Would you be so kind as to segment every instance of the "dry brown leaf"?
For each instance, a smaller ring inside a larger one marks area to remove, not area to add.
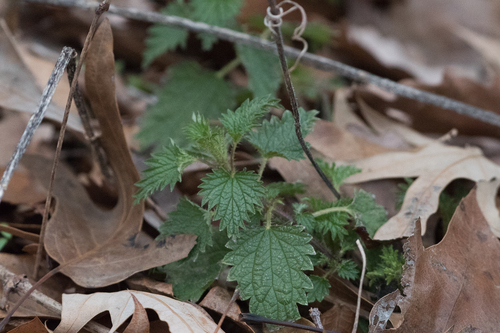
[[[146,311],[142,305],[133,294],[131,294],[134,304],[134,310],[131,321],[123,333],[149,333],[150,327],[148,316]]]
[[[161,320],[167,322],[171,332],[213,333],[217,325],[208,317],[191,304],[179,301],[163,296],[147,293],[135,291],[122,291],[114,293],[96,293],[89,295],[76,294],[68,295],[63,295],[63,306],[61,323],[53,333],[76,333],[90,320],[96,315],[105,311],[109,311],[111,321],[113,325],[109,332],[113,332],[134,313],[134,302],[132,296],[133,294],[145,309],[151,309],[156,312]]]
[[[283,326],[273,332],[280,333],[301,333],[305,332],[303,329],[290,327],[283,327]],[[306,319],[301,317],[301,318],[294,322],[297,324],[313,327],[316,327],[316,325],[310,321]]]
[[[493,69],[496,73],[500,73],[500,42],[498,38],[489,37],[478,33],[470,29],[463,27],[459,26],[455,26],[450,30],[462,39],[479,53],[483,58]]]
[[[473,147],[464,148],[448,146],[439,142],[435,142],[422,148],[415,152],[394,152],[382,154],[358,161],[354,164],[363,171],[348,178],[345,182],[350,184],[386,178],[418,177],[408,189],[400,212],[394,216],[376,232],[374,239],[381,240],[389,240],[409,236],[413,233],[412,226],[417,217],[422,219],[422,233],[425,233],[427,220],[438,209],[439,197],[443,189],[452,181],[459,178],[469,179],[473,181],[489,180],[495,177],[500,178],[500,166],[485,158],[480,149]],[[493,230],[499,230],[500,226],[498,219],[488,221]]]
[[[48,332],[44,325],[37,316],[35,318],[27,323],[20,326],[14,329],[9,331],[8,333],[46,333]]]
[[[335,304],[332,308],[325,312],[321,315],[321,319],[323,326],[326,330],[329,330],[341,333],[351,333],[355,319],[355,312],[350,308],[346,306],[339,304]]]
[[[169,238],[164,242],[153,242],[139,245],[137,235],[141,229],[143,217],[143,204],[133,205],[134,184],[139,181],[139,176],[130,156],[123,133],[114,92],[113,76],[115,76],[112,37],[109,21],[105,20],[99,28],[90,47],[86,64],[86,84],[89,98],[94,112],[99,121],[102,131],[101,142],[115,175],[119,196],[118,203],[112,210],[104,211],[93,203],[75,176],[67,169],[61,166],[58,170],[53,192],[56,202],[55,210],[47,226],[45,244],[46,252],[61,264],[61,271],[78,284],[87,287],[100,287],[116,283],[138,272],[185,258],[195,243],[195,235],[181,235]],[[48,180],[52,162],[32,156],[23,158],[23,164],[28,167],[44,186],[48,186]]]
[[[221,287],[217,286],[212,288],[199,304],[199,305],[215,311],[221,314],[225,312],[227,307],[231,300],[232,295],[225,289]],[[239,315],[242,313],[239,307],[236,303],[232,303],[231,307],[226,316],[236,321],[239,321]]]
[[[397,291],[384,297],[376,303],[370,314],[371,332],[393,332],[397,333],[424,332],[458,332],[472,328],[482,332],[497,332],[500,325],[498,313],[500,306],[500,266],[500,243],[489,227],[478,204],[475,188],[459,205],[449,225],[447,233],[441,242],[426,249],[423,248],[420,232],[420,222],[416,225],[414,234],[405,245],[406,264],[404,270],[402,281],[404,297]],[[385,330],[385,323],[395,306],[399,306],[404,319],[398,328]]]
[[[0,52],[0,106],[4,108],[23,112],[34,113],[38,108],[39,99],[41,95],[41,90],[37,85],[33,75],[26,67],[19,55],[16,49],[15,41],[11,37],[10,32],[5,30],[6,26],[0,23],[0,48],[3,52]],[[48,107],[46,114],[47,118],[60,122],[63,117],[64,109],[52,103]],[[71,114],[67,121],[69,127],[79,131],[83,131],[81,123],[77,116]],[[45,78],[44,86],[46,84],[50,75]]]
[[[172,285],[168,283],[155,280],[147,276],[140,274],[136,274],[125,281],[127,285],[130,289],[149,292],[162,295],[169,296],[173,296]]]

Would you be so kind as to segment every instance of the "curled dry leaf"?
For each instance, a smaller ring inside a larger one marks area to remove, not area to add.
[[[131,294],[134,304],[134,310],[131,321],[123,333],[150,333],[150,326],[148,316],[146,311],[142,305],[133,294]]]
[[[103,211],[93,203],[77,179],[67,168],[59,167],[53,191],[56,203],[55,210],[47,226],[45,244],[46,252],[61,264],[61,271],[80,285],[87,287],[100,287],[116,283],[138,272],[185,258],[195,243],[195,235],[181,235],[168,238],[163,242],[152,242],[148,244],[138,244],[137,235],[141,229],[143,217],[143,204],[133,205],[134,184],[139,181],[139,175],[132,161],[124,136],[115,97],[113,78],[115,74],[112,37],[109,21],[105,20],[98,29],[89,50],[85,74],[87,91],[94,112],[99,121],[102,131],[101,142],[116,177],[119,198],[116,206],[111,210]],[[52,163],[42,158],[25,156],[22,163],[47,187]]]
[[[133,291],[121,291],[114,293],[96,293],[89,295],[77,294],[63,295],[63,302],[62,319],[60,325],[55,329],[54,333],[76,333],[90,320],[95,316],[105,311],[109,311],[113,327],[109,331],[113,332],[133,314],[135,309],[133,295],[144,309],[153,309],[161,320],[167,322],[169,326],[170,332],[213,333],[217,325],[208,317],[191,304],[179,301],[163,296],[143,292]]]
[[[354,164],[363,171],[346,179],[346,183],[357,183],[379,179],[390,178],[418,177],[410,186],[405,196],[400,212],[394,216],[376,232],[374,239],[381,240],[387,240],[410,236],[412,232],[412,225],[415,220],[420,217],[422,221],[422,234],[425,233],[427,220],[438,208],[440,194],[445,187],[455,179],[462,178],[474,181],[487,180],[500,177],[500,166],[485,158],[481,150],[474,147],[467,147],[463,148],[448,146],[439,142],[435,142],[426,146],[415,152],[392,152],[375,156],[358,161]],[[499,230],[500,224],[499,218],[488,221],[494,231]],[[477,190],[482,193],[483,187]]]
[[[487,224],[478,204],[478,195],[475,188],[459,205],[449,225],[447,233],[441,242],[426,249],[423,248],[419,221],[415,228],[415,234],[411,236],[405,246],[406,263],[402,279],[404,295],[396,291],[379,300],[374,306],[370,314],[370,332],[390,332],[399,333],[422,332],[461,332],[467,329],[476,332],[497,332],[500,325],[498,314],[500,307],[500,266],[500,243]],[[399,327],[385,330],[385,323],[396,306],[400,308],[404,319]]]
[[[351,333],[355,319],[356,315],[354,311],[350,308],[344,305],[337,303],[333,307],[322,314],[321,317],[323,327],[327,330],[333,331],[341,333]]]

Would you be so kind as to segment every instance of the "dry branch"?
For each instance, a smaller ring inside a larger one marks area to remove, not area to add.
[[[309,53],[307,53],[301,58],[302,64],[325,71],[332,71],[358,82],[373,84],[387,91],[397,95],[440,107],[500,127],[500,115],[453,99],[426,92],[371,74],[367,72],[327,58]],[[175,16],[164,15],[156,12],[142,11],[132,8],[122,8],[111,5],[108,12],[113,14],[132,19],[187,29],[194,32],[210,33],[222,40],[247,45],[277,53],[275,46],[272,42],[243,33]],[[23,0],[28,2],[49,4],[68,7],[73,7],[92,10],[98,7],[98,2],[81,0]],[[284,50],[285,56],[296,59],[302,51],[294,48],[285,46]]]

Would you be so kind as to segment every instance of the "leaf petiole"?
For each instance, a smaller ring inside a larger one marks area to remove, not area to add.
[[[327,214],[335,212],[346,212],[351,215],[354,215],[354,212],[348,207],[333,207],[325,209],[312,213],[313,216],[316,217]]]

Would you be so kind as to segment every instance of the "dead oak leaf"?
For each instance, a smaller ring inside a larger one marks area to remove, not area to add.
[[[345,182],[351,184],[386,178],[418,177],[408,189],[400,212],[394,216],[376,232],[374,239],[381,240],[387,240],[410,236],[412,232],[412,223],[419,217],[422,221],[422,234],[425,233],[427,220],[438,209],[439,197],[443,189],[454,179],[462,178],[474,181],[488,180],[500,177],[500,167],[486,158],[480,149],[473,147],[464,148],[448,146],[437,141],[422,148],[415,152],[390,152],[360,160],[354,163],[356,167],[362,169],[361,173],[349,177]],[[487,219],[493,230],[499,230],[499,219]],[[494,235],[500,236],[500,233]],[[482,191],[481,187],[478,191]]]
[[[500,325],[498,314],[500,307],[500,265],[500,243],[487,224],[478,204],[478,194],[475,188],[459,205],[449,225],[447,234],[439,244],[424,249],[420,233],[420,225],[418,221],[414,233],[405,245],[406,263],[402,279],[404,295],[396,291],[380,299],[374,306],[370,314],[370,332],[392,332],[396,333],[423,332],[443,332],[454,333],[467,331],[488,332],[497,332]],[[400,307],[403,319],[399,327],[385,330],[385,323],[396,306]]]
[[[144,208],[142,204],[133,205],[134,184],[140,179],[129,152],[123,132],[115,96],[114,79],[115,71],[114,67],[113,40],[109,21],[105,20],[98,29],[90,46],[86,66],[85,78],[88,95],[94,113],[99,121],[102,133],[100,140],[115,176],[118,189],[118,204],[111,210],[102,210],[93,203],[73,173],[62,166],[58,169],[53,191],[56,203],[55,210],[47,226],[45,242],[45,248],[48,254],[61,264],[61,271],[78,284],[85,287],[101,287],[121,281],[138,272],[179,260],[187,256],[194,244],[196,235],[180,235],[168,238],[163,242],[156,242],[148,244],[138,244],[137,235],[141,230]],[[23,165],[28,168],[44,186],[48,186],[51,162],[41,158],[24,156]]]

